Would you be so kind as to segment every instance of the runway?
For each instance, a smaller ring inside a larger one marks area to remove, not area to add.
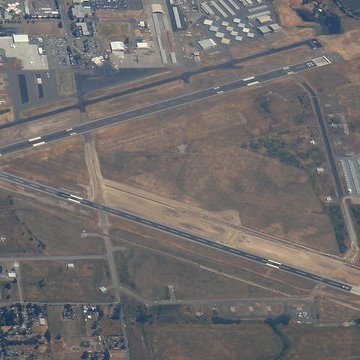
[[[45,145],[45,144],[65,139],[83,134],[116,124],[133,120],[163,111],[172,109],[199,101],[218,96],[251,86],[278,79],[331,63],[324,55],[322,57],[314,59],[308,61],[278,69],[265,73],[224,84],[220,86],[209,88],[172,98],[156,103],[106,118],[93,121],[77,125],[73,127],[55,132],[37,136],[33,138],[5,146],[0,147],[0,156],[10,154]]]
[[[163,224],[143,218],[133,214],[97,203],[91,201],[58,189],[27,180],[23,178],[4,172],[0,172],[0,179],[22,186],[26,188],[38,191],[43,193],[78,205],[83,206],[110,214],[127,220],[136,223],[173,235],[204,246],[236,256],[279,270],[298,276],[341,290],[358,294],[351,285],[320,276],[285,264],[240,250],[182,230],[167,226]]]
[[[264,51],[246,56],[238,59],[234,59],[224,63],[213,65],[209,65],[196,70],[185,72],[181,74],[163,79],[117,91],[91,99],[82,98],[84,94],[80,94],[80,99],[78,103],[53,110],[43,113],[16,120],[8,123],[0,124],[0,130],[6,129],[23,124],[25,124],[72,110],[77,109],[83,112],[86,106],[122,96],[131,94],[156,87],[162,85],[178,80],[182,80],[189,83],[189,79],[194,76],[218,70],[224,70],[229,69],[243,63],[284,52],[294,50],[301,47],[306,47],[314,50],[322,48],[324,46],[315,38],[310,39],[286,45],[276,48],[271,48]]]

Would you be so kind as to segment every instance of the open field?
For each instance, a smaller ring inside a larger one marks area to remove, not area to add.
[[[203,275],[206,279],[210,276],[226,279],[229,284],[232,280],[238,283],[237,288],[242,291],[242,297],[247,298],[260,291],[265,297],[297,295],[306,295],[314,288],[314,283],[279,272],[252,262],[235,257],[201,246],[149,229],[136,227],[135,225],[122,223],[120,229],[115,229],[110,233],[114,244],[124,250],[136,246],[136,250],[146,251],[164,258],[167,264],[171,259],[172,263],[179,265],[169,270],[174,279],[179,267],[194,267],[196,272],[204,270]],[[189,283],[190,280],[178,279],[186,286],[185,293],[193,294],[198,285]],[[221,297],[233,298],[234,291],[230,288],[228,293],[224,293]],[[142,271],[138,280],[143,281],[149,275]],[[155,283],[159,289],[159,281],[154,278],[147,280]],[[168,275],[164,273],[159,275],[159,279],[165,279]],[[131,275],[124,272],[127,268],[123,266],[124,277]],[[120,225],[113,220],[112,224],[116,227]],[[212,292],[217,292],[217,289],[211,289]],[[132,265],[128,260],[127,266]],[[120,263],[120,267],[127,262]],[[148,284],[144,283],[145,289]]]
[[[31,151],[19,153],[7,158],[1,163],[2,171],[9,171],[17,175],[52,186],[64,189],[69,189],[76,192],[86,194],[86,187],[89,181],[85,160],[82,141],[80,137],[70,138],[64,141],[43,146]]]
[[[14,267],[14,261],[1,261],[0,264],[1,268],[0,289],[0,302],[1,306],[8,304],[19,302],[21,300],[19,294],[19,288],[17,280],[9,279],[7,275],[6,275],[9,271],[13,271]]]
[[[319,134],[305,92],[290,79],[278,81],[274,87],[262,86],[246,92],[237,92],[145,118],[135,122],[99,131],[95,136],[104,178],[131,186],[135,193],[137,187],[151,193],[183,202],[214,212],[233,210],[239,212],[242,224],[321,250],[336,253],[337,249],[329,220],[317,196],[325,195],[315,192],[322,189],[312,181],[316,166],[324,161],[321,145],[312,146],[309,139]],[[255,143],[270,141],[271,151],[260,151],[262,147],[251,146],[251,141]]]
[[[82,306],[73,306],[73,310],[76,315],[75,319],[68,320],[64,320],[62,314],[63,310],[63,306],[49,306],[48,311],[48,315],[49,329],[54,338],[59,335],[63,338],[84,336],[86,335],[86,331],[83,313]]]
[[[77,101],[77,99],[73,98],[64,99],[57,102],[53,102],[49,105],[40,106],[26,110],[22,111],[21,116],[22,117],[28,117],[44,113],[50,111],[56,110],[56,109],[75,104]]]
[[[302,327],[290,326],[282,329],[283,333],[288,337],[290,344],[288,355],[289,359],[298,359],[321,360],[356,358],[360,357],[360,345],[357,340],[359,336],[360,332],[359,328],[347,328],[339,327],[319,328],[307,326]]]
[[[20,261],[20,270],[22,277],[22,284],[25,301],[54,302],[95,302],[104,302],[113,301],[113,297],[110,290],[103,295],[99,290],[99,286],[109,287],[108,271],[104,261],[100,260],[80,261],[73,261],[75,269],[67,269],[65,261]]]
[[[210,326],[194,325],[163,325],[157,324],[143,326],[144,337],[146,340],[147,350],[151,355],[151,359],[165,360],[192,359],[204,359],[213,360],[222,359],[226,360],[234,359],[251,360],[259,358],[274,358],[280,350],[281,347],[280,342],[270,328],[263,324],[217,325]],[[141,357],[135,357],[136,360]]]
[[[360,127],[359,123],[360,109],[360,103],[358,98],[358,94],[360,90],[360,67],[358,59],[350,61],[334,63],[326,69],[322,68],[316,72],[304,74],[304,78],[306,78],[319,93],[324,111],[324,115],[328,118],[329,123],[333,122],[339,124],[339,128],[330,128],[330,135],[334,137],[335,149],[339,155],[357,155],[360,151]],[[342,122],[343,118],[349,130],[349,135],[345,134]]]
[[[340,302],[339,304],[324,298],[320,298],[316,300],[319,317],[321,323],[334,323],[351,322],[356,319],[360,318],[360,311],[352,308],[343,306]]]
[[[74,73],[70,71],[66,70],[60,70],[56,72],[56,78],[58,87],[58,91],[60,96],[66,96],[75,95],[76,93],[76,85]],[[74,103],[76,102],[76,99],[73,99]]]
[[[208,88],[206,87],[216,86],[220,84],[233,81],[264,73],[276,69],[290,65],[303,62],[304,60],[314,58],[314,51],[304,45],[303,47],[289,51],[287,51],[277,54],[240,63],[225,69],[215,70],[201,74],[195,75],[191,77],[187,87],[195,90],[203,87]],[[260,52],[259,48],[256,53]]]
[[[110,41],[126,41],[126,39],[133,39],[142,35],[136,23],[141,20],[146,20],[146,16],[143,12],[139,11],[139,16],[136,17],[136,19],[132,18],[114,19],[109,19],[99,22],[97,26],[98,31],[96,35],[100,42],[110,49]],[[145,35],[145,40],[149,40],[149,36],[147,39]]]
[[[81,121],[81,116],[79,110],[70,110],[72,111],[67,111],[60,114],[49,117],[33,122],[29,124],[24,124],[14,127],[7,129],[1,130],[0,135],[0,141],[2,145],[6,145],[14,143],[19,141],[24,140],[59,130],[63,130],[65,128],[69,128],[77,124]]]
[[[17,216],[30,232],[34,242],[40,242],[41,246],[41,252],[45,255],[73,255],[102,254],[104,251],[103,240],[96,234],[97,228],[94,223],[94,217],[87,213],[77,211],[77,215],[71,214],[64,209],[51,207],[45,205],[37,204],[36,206],[28,201],[16,199],[15,204],[17,211]]]
[[[233,298],[258,297],[273,295],[268,291],[263,289],[240,281],[223,276],[201,268],[199,265],[171,256],[164,254],[139,248],[132,247],[129,245],[123,250],[116,252],[116,260],[118,268],[118,275],[122,285],[133,290],[146,299],[157,300],[165,300],[169,299],[169,292],[167,286],[172,285],[174,288],[176,299],[186,300],[187,299],[210,299]]]
[[[25,253],[29,255],[42,252],[41,243],[32,237],[32,235],[28,228],[21,221],[15,209],[13,198],[9,194],[1,193],[0,204],[1,214],[0,218],[1,234],[6,239],[0,243],[0,250],[2,255],[18,253]]]
[[[19,33],[25,33],[31,35],[37,35],[44,36],[44,34],[46,34],[52,36],[63,37],[64,35],[64,29],[60,29],[57,21],[50,21],[46,22],[28,23],[23,22],[20,24],[18,29]]]
[[[147,345],[146,351],[151,354],[150,358],[159,360],[196,359],[272,359],[279,355],[283,347],[285,347],[284,355],[291,359],[312,359],[320,360],[356,358],[360,355],[360,348],[357,340],[360,330],[356,328],[344,328],[338,327],[320,328],[291,325],[285,327],[280,324],[279,328],[282,335],[288,339],[289,343],[286,347],[268,325],[259,323],[242,323],[238,325],[212,325],[214,326],[167,324],[146,325],[141,328]],[[141,359],[135,355],[134,359]]]
[[[156,81],[166,78],[167,78],[172,75],[172,72],[168,71],[164,71],[157,74],[151,75],[134,81],[128,82],[124,84],[115,85],[107,87],[94,91],[85,94],[85,99],[93,99],[97,98],[101,96],[109,95],[115,92],[125,90],[132,87],[135,87]]]
[[[149,90],[143,90],[130,95],[126,95],[119,98],[115,98],[91,105],[87,106],[86,109],[89,119],[95,119],[112,115],[127,111],[133,108],[137,108],[172,97],[183,94],[185,87],[183,81],[178,80]]]

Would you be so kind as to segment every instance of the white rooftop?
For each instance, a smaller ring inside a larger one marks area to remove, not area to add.
[[[125,46],[124,42],[120,41],[114,41],[110,43],[111,50],[114,52],[119,51],[123,51],[125,50]]]

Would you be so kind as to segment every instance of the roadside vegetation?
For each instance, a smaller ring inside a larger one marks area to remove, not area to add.
[[[348,234],[340,206],[336,205],[330,205],[327,210],[331,221],[333,226],[333,228],[335,235],[336,241],[338,245],[340,253],[345,253],[348,248],[346,244],[346,239],[347,241]]]
[[[282,326],[280,325],[286,326],[289,324],[290,320],[290,316],[286,315],[281,315],[275,318],[269,318],[265,320],[265,324],[269,325],[275,334],[275,335],[279,337],[282,343],[282,347],[280,352],[275,358],[275,360],[280,360],[285,359],[290,348],[290,343],[289,338],[285,335],[280,326]]]

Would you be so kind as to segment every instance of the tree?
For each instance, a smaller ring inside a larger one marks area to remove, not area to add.
[[[46,283],[45,284],[45,280],[43,277],[38,283],[38,287],[40,288],[44,287]]]
[[[52,342],[51,341],[51,334],[49,330],[46,330],[45,334],[44,332],[44,336],[48,343]]]
[[[89,354],[88,351],[84,351],[82,355],[81,354],[81,359],[88,359],[89,358]]]

